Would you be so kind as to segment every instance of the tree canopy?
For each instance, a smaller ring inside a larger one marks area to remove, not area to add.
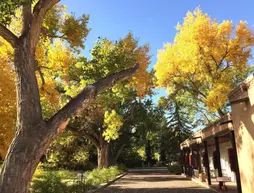
[[[200,101],[213,112],[219,110],[220,115],[224,115],[220,110],[224,105],[227,99],[227,95],[233,88],[237,84],[244,79],[249,71],[248,59],[252,57],[251,49],[254,44],[254,38],[253,33],[248,27],[246,22],[242,21],[234,27],[232,21],[224,21],[220,23],[203,12],[198,8],[193,13],[189,11],[184,19],[183,24],[178,24],[176,28],[177,32],[173,43],[169,43],[165,44],[164,48],[158,52],[158,60],[155,67],[156,73],[158,80],[158,86],[163,87],[167,87],[169,95],[178,93],[187,92],[194,98]]]

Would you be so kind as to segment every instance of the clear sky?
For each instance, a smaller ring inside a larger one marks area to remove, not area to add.
[[[90,14],[90,19],[89,26],[91,29],[86,42],[86,48],[83,53],[87,56],[89,56],[89,51],[93,46],[98,37],[106,37],[112,40],[116,40],[126,35],[130,30],[137,37],[139,37],[141,43],[149,43],[151,47],[151,52],[152,58],[150,67],[152,68],[156,62],[157,50],[163,48],[163,44],[167,42],[172,42],[176,32],[175,27],[178,22],[182,23],[187,11],[193,11],[198,6],[200,6],[203,12],[208,13],[212,18],[216,18],[219,22],[223,20],[232,20],[236,24],[241,20],[248,21],[250,27],[254,30],[254,0],[61,0],[62,4],[67,5],[68,11],[73,12],[78,16],[84,13],[86,14]],[[164,91],[159,91],[160,95],[162,95]]]

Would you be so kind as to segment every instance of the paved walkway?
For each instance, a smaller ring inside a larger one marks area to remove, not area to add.
[[[158,168],[156,169],[138,169],[132,170],[125,176],[108,187],[104,189],[99,191],[99,193],[214,193],[214,191],[202,187],[194,182],[188,180],[182,176],[178,175],[169,175],[166,168]]]

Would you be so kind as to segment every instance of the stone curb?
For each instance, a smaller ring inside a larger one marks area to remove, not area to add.
[[[104,188],[112,184],[116,181],[118,180],[127,174],[129,172],[125,172],[125,173],[119,175],[114,179],[106,183],[103,183],[99,185],[96,189],[93,189],[86,192],[88,193],[95,193]]]

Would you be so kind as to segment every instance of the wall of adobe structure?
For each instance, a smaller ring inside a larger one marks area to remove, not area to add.
[[[238,158],[240,173],[242,189],[242,193],[249,193],[254,192],[254,135],[254,77],[244,82],[247,83],[247,89],[239,89],[239,87],[232,92],[229,96],[231,102],[248,96],[250,101],[232,103],[231,107],[232,109],[232,117],[235,133],[236,142]]]

